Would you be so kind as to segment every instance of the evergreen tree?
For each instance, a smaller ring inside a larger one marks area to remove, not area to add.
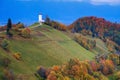
[[[10,18],[9,17],[7,25],[7,29],[6,30],[8,35],[11,33],[9,32],[12,27],[12,23]]]
[[[10,33],[10,31],[12,27],[12,23],[10,17],[8,20],[6,32],[8,36],[8,37],[12,37],[14,35]]]

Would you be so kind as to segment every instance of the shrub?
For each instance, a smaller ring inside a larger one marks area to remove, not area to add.
[[[57,80],[56,73],[53,71],[51,71],[47,78],[47,80]]]
[[[120,71],[116,73],[115,76],[116,80],[119,80],[120,78]]]
[[[114,69],[114,65],[112,61],[107,59],[108,60],[101,60],[100,63],[102,67],[100,70],[104,75],[107,75],[113,73],[115,68]]]
[[[12,27],[13,30],[17,32],[18,31],[20,31],[20,29],[25,28],[24,24],[19,22],[19,23],[16,24],[15,27]]]
[[[3,73],[4,71],[3,80],[15,80],[15,77],[13,71],[7,68],[4,68]]]
[[[89,63],[91,67],[94,72],[98,70],[98,64],[94,61],[90,61]]]
[[[88,74],[86,74],[84,80],[94,80],[96,79],[92,76]]]
[[[47,78],[46,73],[47,70],[43,67],[39,67],[37,71],[37,74],[40,74],[38,75],[44,79],[46,79]]]
[[[52,70],[56,71],[56,72],[60,70],[60,67],[58,66],[54,66],[53,65]]]
[[[20,53],[16,53],[12,55],[14,56],[13,57],[18,60],[21,60],[21,54]]]
[[[93,75],[96,80],[107,80],[109,79],[102,74],[103,73],[98,72],[94,72]]]
[[[4,39],[1,43],[1,47],[4,49],[8,49],[9,44],[8,40]]]
[[[11,62],[12,61],[8,58],[4,57],[5,58],[0,59],[0,65],[4,67],[8,67]]]

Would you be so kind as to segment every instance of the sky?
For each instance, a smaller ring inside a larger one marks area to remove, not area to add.
[[[43,15],[43,19],[45,19],[46,16],[48,16],[53,20],[55,20],[63,23],[67,25],[71,24],[74,21],[79,18],[81,18],[87,16],[94,16],[104,18],[112,22],[116,22],[120,23],[120,0],[0,0],[0,25],[3,25],[7,23],[8,18],[11,18],[12,22],[13,23],[22,22],[26,25],[30,25],[34,23],[34,22],[38,22],[38,15],[41,14]]]

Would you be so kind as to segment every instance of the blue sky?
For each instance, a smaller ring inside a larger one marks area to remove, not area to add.
[[[52,20],[56,20],[63,23],[67,25],[71,24],[72,22],[81,17],[88,16],[95,16],[105,18],[105,19],[113,22],[117,22],[120,23],[120,0],[0,0],[0,25],[6,24],[9,17],[10,18],[11,18],[13,23],[22,22],[26,24],[27,25],[29,25],[33,23],[38,21],[38,14],[43,14],[43,16],[44,18],[47,14]]]

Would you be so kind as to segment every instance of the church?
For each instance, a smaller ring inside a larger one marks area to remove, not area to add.
[[[42,24],[44,21],[42,17],[42,14],[39,14],[38,16],[40,25],[42,25]]]

